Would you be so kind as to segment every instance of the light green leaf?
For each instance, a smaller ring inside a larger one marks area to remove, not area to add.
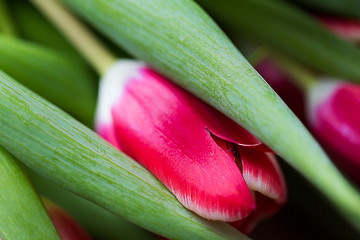
[[[14,240],[41,239],[60,239],[41,201],[24,175],[14,159],[5,149],[0,146],[0,220],[0,235],[1,239],[5,240],[9,239]]]
[[[209,221],[201,218],[185,209],[167,189],[151,174],[136,162],[120,152],[102,139],[96,134],[54,106],[18,84],[8,76],[1,72],[0,77],[0,143],[10,152],[30,168],[65,188],[132,222],[152,231],[172,239],[238,239],[248,239],[229,225],[224,223]]]

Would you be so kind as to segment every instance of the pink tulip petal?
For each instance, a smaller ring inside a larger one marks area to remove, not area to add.
[[[191,100],[191,105],[198,113],[204,120],[205,127],[213,134],[218,137],[222,139],[236,144],[242,146],[246,147],[260,150],[268,152],[272,152],[273,151],[269,148],[253,135],[246,130],[235,122],[223,114],[213,108],[210,107],[197,99],[193,97]]]
[[[137,160],[158,178],[178,199],[185,207],[208,219],[226,221],[236,221],[249,215],[255,209],[255,202],[234,160],[217,145],[209,132],[202,116],[197,110],[206,113],[205,107],[195,108],[202,105],[199,100],[176,86],[149,69],[143,69],[141,78],[133,78],[126,88],[120,100],[113,108],[112,112],[117,135],[124,152]]]
[[[216,143],[230,156],[236,155],[235,161],[242,171],[244,178],[248,185],[248,186],[254,193],[256,201],[256,210],[249,216],[241,220],[233,222],[230,224],[245,234],[249,234],[261,220],[275,214],[284,203],[286,199],[286,189],[285,182],[275,157],[273,154],[242,147],[213,136]]]
[[[112,106],[116,103],[121,96],[124,88],[128,83],[129,79],[139,76],[140,70],[144,68],[145,64],[141,62],[132,60],[119,60],[114,63],[106,72],[100,81],[99,92],[99,98],[98,100],[95,118],[95,129],[97,133],[114,146],[120,149],[120,146],[117,140],[116,133],[114,127],[111,110]]]
[[[360,182],[360,130],[360,86],[355,84],[339,84],[338,86],[329,97],[315,107],[315,109],[312,126],[316,135],[329,150],[339,157],[337,160],[338,164],[354,178],[358,182]]]
[[[98,124],[95,128],[97,133],[104,139],[115,147],[121,150],[120,146],[118,142],[115,130],[113,125],[109,124]]]
[[[286,198],[286,188],[284,179],[281,172],[280,168],[274,155],[270,153],[267,153],[247,148],[241,147],[237,147],[242,161],[243,176],[250,189],[253,191],[256,191],[280,203],[285,202]]]

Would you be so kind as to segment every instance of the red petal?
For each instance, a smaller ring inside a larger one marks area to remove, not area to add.
[[[241,219],[251,213],[256,205],[236,163],[214,141],[206,129],[202,117],[194,106],[202,104],[196,98],[149,70],[143,70],[141,78],[133,79],[126,89],[123,96],[113,109],[113,117],[118,138],[125,153],[136,159],[157,177],[178,199],[186,207],[207,219],[227,221],[233,221]]]
[[[253,135],[246,130],[235,122],[223,114],[211,107],[201,102],[198,104],[191,104],[196,110],[203,118],[205,123],[206,128],[213,134],[218,137],[229,142],[235,143],[235,144],[246,147],[260,150],[268,152],[272,152],[273,151],[269,148]],[[197,102],[199,102],[196,98]]]
[[[256,191],[268,197],[273,199],[279,203],[285,202],[286,198],[286,188],[284,178],[281,171],[276,159],[274,155],[270,153],[266,153],[259,151],[247,148],[242,147],[238,147],[238,151],[239,151],[242,162],[243,176],[246,182],[251,190]]]
[[[239,221],[233,222],[232,225],[244,233],[249,234],[255,227],[259,221],[276,213],[286,200],[286,188],[284,180],[274,155],[270,153],[266,153],[252,149],[236,146],[235,144],[227,142],[215,136],[214,139],[217,144],[230,156],[238,155],[241,159],[235,158],[235,161],[242,170],[244,178],[251,190],[255,191],[254,193],[256,200],[256,210],[247,217]]]
[[[116,133],[113,125],[111,124],[98,124],[95,128],[96,132],[103,138],[115,147],[119,149],[121,149],[117,139]]]
[[[318,105],[315,109],[312,125],[312,127],[316,135],[323,144],[338,156],[342,156],[338,160],[338,164],[353,177],[356,181],[360,182],[360,150],[360,110],[360,86],[355,84],[340,84],[328,98]]]

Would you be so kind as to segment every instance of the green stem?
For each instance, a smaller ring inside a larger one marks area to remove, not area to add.
[[[10,152],[30,168],[68,190],[101,206],[113,213],[147,229],[171,239],[235,239],[239,240],[248,238],[226,223],[208,221],[185,209],[169,191],[150,173],[139,164],[113,147],[95,133],[69,116],[59,109],[31,92],[17,83],[4,73],[0,72],[0,143]]]
[[[311,89],[318,81],[315,74],[312,73],[303,67],[288,58],[285,57],[280,54],[276,53],[264,46],[260,46],[248,57],[248,60],[252,66],[256,66],[258,64],[267,57],[274,59],[278,67],[288,75],[290,76],[289,80],[297,86],[297,87],[305,92]]]
[[[116,61],[116,57],[108,50],[104,47],[94,34],[92,33],[79,21],[63,6],[55,0],[30,0],[35,5],[47,16],[49,20],[53,22],[58,28],[73,44],[79,51],[90,63],[96,69],[100,76],[102,76],[112,64]]]
[[[16,31],[10,16],[6,3],[4,0],[0,0],[0,33],[3,33],[12,36],[16,36]]]
[[[263,46],[260,47],[259,47],[248,56],[247,59],[251,65],[255,67],[257,65],[263,60],[270,55],[267,48]]]
[[[293,61],[280,55],[274,54],[273,57],[276,61],[277,65],[290,77],[288,79],[291,81],[302,90],[305,92],[309,91],[318,81],[317,76]]]
[[[0,237],[3,239],[60,239],[41,201],[24,175],[14,159],[5,149],[0,146],[0,211]]]

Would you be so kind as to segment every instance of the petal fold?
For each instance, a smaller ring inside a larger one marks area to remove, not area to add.
[[[285,181],[279,166],[278,165],[276,158],[273,154],[254,150],[242,147],[238,147],[238,150],[241,157],[242,162],[243,176],[246,182],[251,190],[256,191],[274,200],[279,203],[284,203],[287,195],[286,190]]]

